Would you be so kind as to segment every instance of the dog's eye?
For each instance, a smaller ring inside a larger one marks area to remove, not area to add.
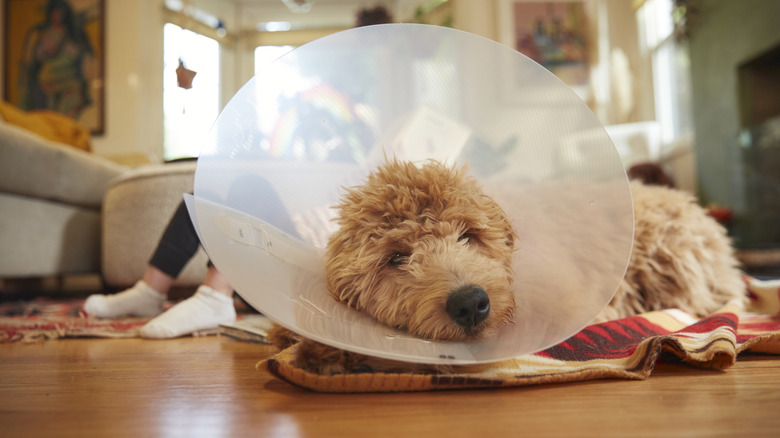
[[[402,265],[408,262],[409,255],[398,252],[392,254],[388,262],[390,265],[397,266]]]
[[[472,240],[474,236],[470,233],[463,233],[458,239],[459,242],[470,243],[471,243]]]

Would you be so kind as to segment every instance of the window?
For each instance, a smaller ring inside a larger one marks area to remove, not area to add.
[[[682,138],[691,135],[693,131],[692,108],[692,94],[690,78],[690,62],[686,45],[678,42],[674,36],[673,11],[674,7],[673,0],[646,0],[637,12],[640,29],[640,43],[647,52],[651,59],[653,75],[656,120],[660,123],[661,140],[664,145],[669,145],[678,141]]]
[[[200,153],[203,140],[219,114],[219,99],[220,77],[219,73],[220,57],[219,44],[215,40],[182,28],[167,22],[164,27],[164,85],[163,89],[164,123],[164,159],[169,160],[187,157],[197,157]],[[177,70],[180,65],[196,73],[189,89],[180,87],[177,76]]]

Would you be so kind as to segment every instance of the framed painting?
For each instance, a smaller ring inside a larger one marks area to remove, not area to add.
[[[23,110],[52,110],[77,120],[85,125],[96,135],[102,134],[104,130],[104,57],[105,5],[103,0],[6,0],[4,14],[4,99]]]
[[[538,1],[516,0],[502,0],[499,5],[500,42],[517,50],[546,68],[568,85],[583,99],[587,93],[590,77],[590,67],[588,59],[588,33],[585,1],[568,1],[542,0]]]

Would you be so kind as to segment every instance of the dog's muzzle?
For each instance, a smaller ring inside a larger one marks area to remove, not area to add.
[[[455,290],[450,294],[447,300],[445,310],[452,320],[462,327],[467,333],[471,333],[475,327],[476,327],[488,317],[490,310],[490,300],[485,290],[478,286],[474,285],[466,285]]]

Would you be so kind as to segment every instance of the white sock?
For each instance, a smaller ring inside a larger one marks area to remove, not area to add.
[[[177,304],[161,315],[153,319],[140,329],[140,335],[145,338],[164,339],[178,337],[202,330],[217,328],[220,324],[235,321],[236,314],[232,298],[205,285],[201,285],[193,296]]]
[[[164,309],[165,296],[159,293],[141,279],[132,287],[124,291],[111,295],[102,295],[98,294],[89,296],[85,302],[83,308],[87,314],[103,318],[112,318],[122,316],[133,316],[146,317],[160,315]]]

